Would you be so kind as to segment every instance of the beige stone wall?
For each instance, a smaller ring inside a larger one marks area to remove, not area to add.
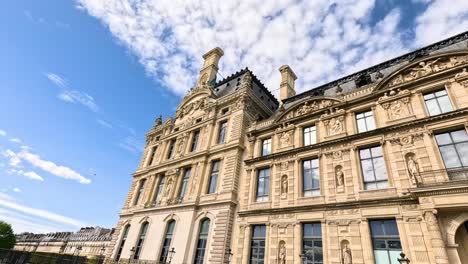
[[[302,251],[302,223],[320,222],[322,227],[324,263],[341,263],[341,242],[349,243],[354,263],[374,263],[374,259],[368,221],[374,219],[396,219],[403,250],[413,263],[463,263],[465,256],[458,257],[455,233],[468,218],[468,189],[467,180],[454,182],[449,178],[434,135],[440,132],[468,128],[468,76],[463,69],[468,66],[467,51],[440,54],[415,61],[401,68],[379,82],[352,92],[331,97],[311,97],[288,106],[281,115],[250,126],[247,139],[249,143],[242,180],[239,217],[236,222],[235,253],[234,263],[249,263],[249,251],[252,225],[267,224],[267,246],[265,263],[278,263],[278,246],[281,241],[285,242],[287,255],[285,263],[301,263],[299,256]],[[374,190],[365,190],[359,155],[359,150],[370,146],[381,146],[388,178],[388,188]],[[320,195],[304,196],[302,189],[302,161],[312,158],[319,158]],[[430,116],[422,95],[441,89],[446,89],[454,111],[437,116]],[[256,202],[258,169],[270,167],[269,201]],[[374,131],[363,133],[357,132],[356,113],[372,110],[376,126]],[[314,124],[317,131],[317,145],[303,146],[303,129]],[[261,157],[261,141],[267,138],[273,138],[272,155]],[[440,63],[437,68],[416,74],[412,74],[421,62],[428,64],[435,62]],[[418,163],[418,173],[413,175],[407,165],[410,156]],[[343,184],[339,184],[337,170],[343,171]]]

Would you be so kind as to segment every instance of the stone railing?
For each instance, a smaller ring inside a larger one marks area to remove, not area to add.
[[[462,167],[458,168],[452,168],[439,170],[427,171],[422,172],[417,175],[417,183],[418,187],[426,186],[443,184],[452,183],[457,183],[468,182],[468,167]]]

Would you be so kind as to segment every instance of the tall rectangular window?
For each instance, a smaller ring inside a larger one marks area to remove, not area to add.
[[[250,264],[264,264],[265,254],[265,250],[266,230],[266,226],[264,225],[255,225],[252,229],[251,245],[250,250]]]
[[[372,110],[368,110],[370,111],[363,112],[356,114],[356,121],[359,134],[360,133],[373,130],[376,128]]]
[[[449,98],[446,90],[444,89],[438,91],[430,93],[424,95],[424,99],[430,116],[438,115],[444,113],[449,112],[453,110],[452,105]]]
[[[360,149],[359,151],[361,166],[362,171],[364,179],[364,186],[366,190],[388,188],[388,179],[381,146],[371,147],[372,148]]]
[[[369,223],[371,231],[371,236],[374,254],[374,259],[376,264],[398,264],[399,253],[401,252],[401,244],[400,239],[396,221],[393,218],[388,220],[370,220]]]
[[[139,259],[139,257],[141,253],[141,249],[143,245],[147,231],[147,229],[149,224],[148,222],[144,222],[142,226],[140,231],[139,238],[138,238],[133,257],[133,259]]]
[[[184,177],[183,177],[180,189],[179,196],[180,199],[183,199],[185,195],[188,183],[191,171],[191,168],[187,168],[184,173]]]
[[[159,261],[161,262],[159,263],[166,263],[171,244],[175,224],[175,220],[171,220],[168,224],[167,227],[166,232],[163,243],[162,247]]]
[[[443,159],[446,168],[459,168],[468,167],[468,135],[465,129],[458,130],[435,135],[438,146]]]
[[[199,137],[200,133],[200,131],[198,130],[193,133],[192,144],[191,142],[190,152],[192,152],[196,151]]]
[[[161,175],[160,178],[161,176],[159,183],[157,187],[155,199],[156,202],[159,202],[162,196],[163,188],[164,190],[165,179],[165,175]]]
[[[127,238],[130,226],[128,223],[124,228],[122,235],[122,238],[120,243],[119,248],[117,252],[115,260],[118,261],[120,259],[121,255],[122,252]]]
[[[302,251],[303,257],[303,263],[310,264],[323,264],[323,253],[322,240],[321,223],[304,223],[303,226],[303,234],[302,245],[303,253]]]
[[[156,146],[151,149],[151,153],[148,161],[148,166],[151,166],[154,162],[155,155],[157,150],[157,146]]]
[[[225,141],[226,132],[227,126],[227,121],[224,121],[220,123],[218,134],[218,139],[217,143],[220,144],[224,143]]]
[[[210,221],[207,217],[201,222],[200,229],[198,239],[196,246],[195,255],[195,259],[194,264],[203,264],[204,262],[204,258],[207,245],[208,235],[209,231]]]
[[[262,149],[261,154],[262,156],[266,156],[271,154],[271,147],[272,139],[270,138],[266,139],[265,138],[262,142]]]
[[[214,193],[216,192],[217,182],[219,172],[220,162],[219,160],[212,162],[211,173],[210,173],[208,189],[207,193],[209,194]]]
[[[257,185],[256,200],[257,202],[268,201],[269,191],[269,186],[270,168],[264,168],[266,169],[262,169],[258,170]]]
[[[304,146],[308,146],[311,145],[316,144],[316,128],[315,126],[311,126],[303,129],[303,140]]]
[[[171,140],[170,143],[167,155],[167,159],[173,158],[172,157],[173,154],[176,141],[177,140]]]
[[[139,199],[140,199],[145,187],[146,179],[142,179],[141,181],[140,179],[139,185],[138,192],[137,190],[136,196],[134,201],[134,205],[137,205],[139,201]]]
[[[320,195],[320,183],[319,164],[319,160],[317,159],[312,159],[310,160],[305,160],[302,162],[303,184],[303,192],[304,196]]]

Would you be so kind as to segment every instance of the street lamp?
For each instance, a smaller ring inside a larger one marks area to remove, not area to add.
[[[174,246],[171,250],[171,251],[168,252],[168,256],[167,257],[168,260],[167,264],[170,264],[172,260],[173,256],[176,252],[175,253]]]
[[[405,253],[401,252],[400,254],[400,258],[397,259],[400,264],[409,264],[410,262],[410,260],[406,257]]]
[[[231,248],[227,248],[226,252],[225,253],[225,261],[226,259],[228,264],[232,261],[231,260],[233,255]]]

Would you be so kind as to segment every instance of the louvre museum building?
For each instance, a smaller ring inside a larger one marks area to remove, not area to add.
[[[407,263],[430,264],[468,264],[468,32],[461,34],[314,88],[295,86],[296,75],[291,67],[278,65],[281,82],[271,90],[279,90],[279,99],[275,98],[251,70],[245,68],[221,80],[216,80],[219,60],[223,57],[223,49],[215,48],[205,54],[197,82],[181,101],[173,117],[158,117],[146,137],[146,145],[109,246],[105,252],[108,262],[195,264],[220,263],[251,264],[374,264]]]

